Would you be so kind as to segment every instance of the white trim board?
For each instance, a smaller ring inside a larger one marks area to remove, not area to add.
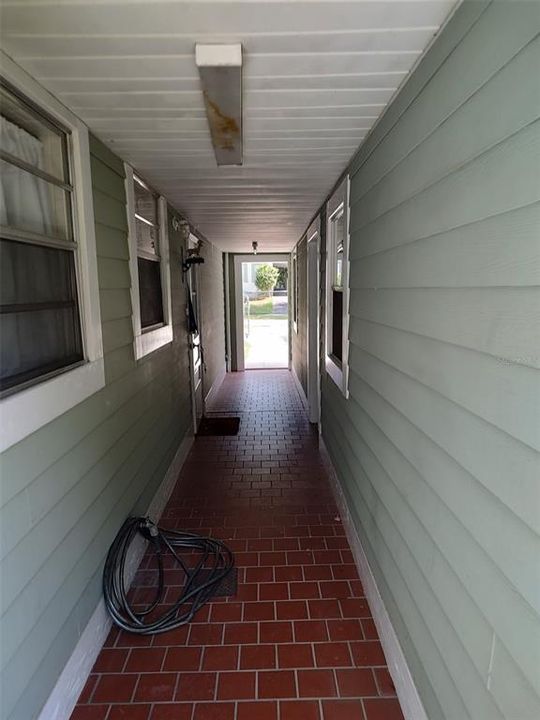
[[[291,373],[293,377],[296,387],[305,410],[309,416],[309,407],[308,400],[305,394],[305,392],[298,376],[293,365],[291,368]]]
[[[223,263],[224,269],[224,283],[225,305],[225,324],[226,346],[226,371],[231,373],[232,367],[232,356],[231,333],[231,325],[232,323],[230,297],[230,272],[229,253],[224,253],[224,259]]]
[[[212,403],[214,401],[225,378],[227,373],[226,365],[223,366],[216,377],[212,385],[205,398],[205,410],[207,405]]]
[[[74,369],[67,369],[60,374],[4,398],[0,402],[0,416],[2,428],[0,438],[0,452],[4,451],[83,401],[103,388],[105,384],[104,358],[99,358],[93,361],[85,363]]]
[[[353,522],[351,518],[345,496],[323,438],[319,435],[319,449],[327,467],[329,478],[346,534],[359,574],[386,658],[389,671],[393,681],[405,720],[429,720],[416,687],[398,638],[382,598],[368,560]]]
[[[83,631],[75,648],[65,666],[39,716],[38,720],[69,720],[75,706],[98,655],[109,633],[112,623],[105,606],[104,598],[100,598],[95,610]],[[188,432],[182,441],[166,473],[162,482],[148,508],[146,515],[157,523],[175,486],[180,471],[191,449],[194,439],[193,435]],[[126,577],[130,584],[145,552],[146,542],[139,536],[131,544],[128,555],[126,569]]]
[[[307,319],[308,399],[309,406],[308,413],[310,422],[320,424],[320,372],[319,367],[320,337],[320,283],[321,279],[320,270],[320,216],[319,214],[307,230],[307,281],[306,285],[307,301]]]
[[[347,174],[326,204],[326,286],[325,327],[326,331],[325,340],[325,365],[327,374],[339,388],[345,398],[349,397],[348,383],[349,365],[349,303],[350,299],[349,276],[349,252],[350,236],[349,232],[350,216],[349,200],[350,196],[350,178]],[[332,355],[333,319],[333,283],[336,265],[336,238],[333,231],[334,220],[341,216],[341,212],[344,218],[344,226],[342,273],[342,357],[341,363]]]
[[[143,330],[141,324],[139,285],[138,256],[135,216],[135,208],[134,175],[140,177],[130,164],[124,162],[126,201],[126,208],[128,231],[129,262],[131,283],[130,291],[132,310],[133,341],[135,357],[137,361],[154,351],[173,341],[172,307],[170,253],[168,231],[168,211],[167,202],[164,196],[158,194],[157,203],[159,230],[159,250],[164,322],[162,326],[149,330]]]

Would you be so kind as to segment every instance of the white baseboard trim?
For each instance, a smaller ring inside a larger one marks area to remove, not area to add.
[[[111,625],[111,620],[105,605],[102,597],[83,631],[72,654],[65,666],[39,716],[39,720],[65,720],[69,719],[99,653],[108,635]]]
[[[303,405],[309,417],[309,404],[303,387],[298,377],[293,365],[291,365],[291,372],[294,380],[301,399]]]
[[[395,686],[405,720],[429,720],[417,690],[398,638],[387,611],[356,529],[350,515],[346,499],[331,459],[321,435],[319,439],[320,450],[327,466],[332,487],[344,527],[366,595],[387,661],[389,671]]]
[[[169,467],[159,488],[151,502],[146,514],[156,523],[161,516],[176,484],[180,472],[188,456],[194,442],[194,437],[191,428],[183,439]]]
[[[39,716],[39,720],[69,720],[77,701],[99,653],[108,635],[112,624],[103,599],[101,597],[94,611]],[[149,506],[146,515],[156,522],[161,515],[174,488],[180,471],[188,455],[194,440],[193,434],[188,434],[183,439],[167,471],[161,484]],[[135,539],[130,547],[126,565],[126,579],[131,582],[143,557],[147,542],[140,536]]]
[[[227,368],[225,364],[220,371],[216,377],[212,386],[207,394],[205,398],[205,406],[213,402],[226,376],[227,372]]]

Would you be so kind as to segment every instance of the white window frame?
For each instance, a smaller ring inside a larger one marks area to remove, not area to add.
[[[296,246],[292,252],[291,261],[291,280],[290,284],[291,288],[291,310],[292,326],[295,334],[298,334],[298,263],[297,248]]]
[[[158,196],[159,247],[164,323],[155,329],[143,330],[141,324],[139,287],[138,259],[135,214],[134,171],[130,164],[124,163],[127,205],[126,207],[128,224],[131,288],[132,318],[134,341],[134,351],[136,360],[140,360],[150,353],[173,341],[171,283],[167,201],[162,195]]]
[[[308,362],[308,410],[310,422],[319,424],[319,432],[321,432],[321,426],[320,409],[321,405],[320,398],[321,391],[320,384],[320,313],[321,293],[320,250],[321,218],[318,214],[308,229],[306,236],[307,244],[307,341],[306,339]]]
[[[327,203],[326,210],[326,293],[325,324],[326,328],[325,339],[325,366],[328,374],[346,398],[349,396],[348,385],[349,365],[348,361],[349,349],[349,303],[350,299],[349,278],[349,178],[347,175]],[[333,322],[332,303],[333,262],[334,251],[332,232],[332,223],[336,215],[343,209],[345,233],[343,244],[343,257],[342,280],[343,289],[342,330],[343,345],[342,352],[342,361],[339,365],[331,354]]]
[[[1,429],[0,434],[0,452],[5,450],[69,410],[105,386],[105,379],[94,217],[88,129],[84,123],[11,59],[0,50],[1,74],[5,80],[25,97],[70,131],[69,148],[73,188],[73,228],[77,245],[76,258],[77,285],[80,307],[80,316],[85,362],[74,368],[67,368],[26,388],[16,391],[0,400]]]

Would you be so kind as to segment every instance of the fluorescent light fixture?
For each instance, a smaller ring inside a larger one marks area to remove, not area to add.
[[[242,133],[242,44],[221,45],[217,44],[195,44],[196,63],[201,80],[207,117],[216,159],[218,165],[241,165],[243,160]]]

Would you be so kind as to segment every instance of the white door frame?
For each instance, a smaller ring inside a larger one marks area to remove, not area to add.
[[[244,346],[243,307],[242,282],[242,263],[267,262],[287,262],[289,271],[288,274],[288,288],[290,284],[289,278],[290,274],[290,256],[288,253],[260,254],[255,255],[251,254],[234,255],[235,306],[235,324],[236,346],[236,365],[237,371],[241,372],[245,370]],[[290,352],[291,335],[289,327],[288,337],[289,349],[289,358]],[[289,315],[289,325],[290,327],[290,312]]]
[[[224,283],[225,305],[225,324],[226,346],[226,372],[231,372],[232,368],[231,329],[232,320],[231,315],[230,279],[229,253],[224,253]]]
[[[308,415],[310,423],[320,423],[320,371],[319,367],[320,353],[320,269],[320,216],[317,216],[307,231],[307,327],[308,403]]]

